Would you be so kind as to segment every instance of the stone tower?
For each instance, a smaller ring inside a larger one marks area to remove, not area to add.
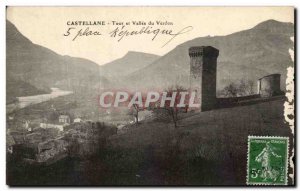
[[[196,95],[195,103],[201,104],[199,109],[202,111],[214,109],[216,105],[216,86],[217,58],[219,54],[219,50],[213,47],[209,46],[200,46],[198,47],[193,47],[189,48],[190,64],[190,91],[197,91]]]

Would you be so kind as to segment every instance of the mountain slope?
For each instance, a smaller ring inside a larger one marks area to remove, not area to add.
[[[86,59],[70,57],[71,56],[63,56],[58,54],[47,48],[34,44],[28,39],[21,34],[18,30],[11,22],[7,21],[6,24],[6,33],[7,51],[6,55],[7,73],[7,84],[10,84],[10,81],[19,82],[24,82],[38,88],[38,89],[47,90],[51,87],[56,87],[71,90],[83,88],[95,88],[99,82],[103,82],[108,83],[107,79],[101,76],[100,75],[100,67],[95,63]],[[15,97],[16,95],[20,96],[20,92],[9,91],[7,95],[9,97]]]
[[[204,37],[197,38],[186,42],[180,45],[148,66],[130,75],[126,80],[125,85],[149,87],[165,87],[177,84],[186,86],[188,83],[189,65],[190,59],[188,55],[188,48],[192,46],[212,46],[220,50],[218,59],[217,72],[217,89],[220,90],[230,83],[239,81],[243,79],[256,81],[259,78],[265,75],[276,73],[282,74],[281,82],[282,90],[285,86],[286,68],[293,64],[289,54],[288,49],[293,47],[293,43],[290,39],[294,32],[294,27],[292,23],[284,23],[273,20],[269,20],[259,24],[251,29],[231,34],[226,36]]]
[[[126,76],[147,66],[160,57],[158,55],[150,54],[139,52],[129,51],[126,55],[119,59],[113,61],[102,66],[102,71],[105,76],[112,77],[119,77]]]

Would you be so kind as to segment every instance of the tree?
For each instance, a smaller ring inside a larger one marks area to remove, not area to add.
[[[252,95],[255,94],[254,85],[254,81],[253,80],[249,80],[248,83],[248,95]]]
[[[187,107],[184,107],[183,110],[181,108],[183,107],[179,106],[181,98],[181,96],[180,92],[186,92],[186,91],[183,87],[179,86],[177,86],[174,88],[170,87],[165,91],[166,97],[172,97],[174,94],[175,100],[173,104],[170,100],[166,100],[162,108],[160,103],[155,104],[155,107],[152,108],[154,112],[155,112],[157,116],[162,116],[166,114],[168,115],[174,125],[174,128],[178,128],[179,113],[184,110],[185,112],[187,109]],[[187,105],[186,102],[185,105]],[[187,100],[189,99],[184,99]]]
[[[140,106],[139,108],[138,104],[133,104],[133,111],[134,109],[133,116],[135,117],[135,121],[138,126],[139,123],[139,116]]]
[[[254,82],[252,80],[244,81],[246,80],[242,80],[238,83],[231,83],[227,86],[221,91],[221,94],[226,97],[231,97],[246,96],[253,95],[255,93],[254,90]]]
[[[135,124],[138,125],[139,123],[139,112],[143,110],[144,110],[143,104],[145,99],[141,94],[140,100],[141,98],[142,102],[133,102],[131,107],[130,108],[130,112],[129,112],[132,116],[133,114],[133,116],[135,120]],[[137,101],[135,100],[139,98],[132,98],[135,96],[132,94],[130,95],[129,96],[129,100],[130,100],[134,99],[132,100]]]
[[[236,84],[232,83],[229,84],[229,85],[225,87],[223,93],[224,91],[223,95],[224,93],[225,97],[237,97],[238,92],[238,88]]]
[[[253,95],[254,93],[254,82],[252,80],[244,81],[246,80],[241,80],[239,85],[237,89],[238,89],[238,94],[242,96],[244,96]]]

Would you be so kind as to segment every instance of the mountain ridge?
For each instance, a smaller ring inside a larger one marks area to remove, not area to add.
[[[192,46],[213,46],[220,51],[217,68],[217,89],[221,90],[228,84],[237,82],[241,80],[250,80],[255,81],[262,76],[274,73],[279,73],[283,76],[281,80],[282,90],[285,86],[286,68],[293,65],[288,50],[293,47],[293,43],[289,38],[294,35],[294,27],[292,23],[286,23],[274,20],[268,20],[260,23],[249,29],[237,32],[224,36],[216,36],[198,37],[190,40],[178,45],[163,56],[134,51],[129,51],[122,57],[101,66],[94,62],[84,58],[73,57],[66,55],[61,55],[45,47],[33,43],[18,31],[18,30],[11,22],[7,20],[7,37],[7,85],[9,81],[26,83],[36,88],[41,91],[47,91],[51,87],[58,87],[68,90],[79,89],[84,92],[86,88],[93,89],[99,88],[99,84],[109,87],[113,87],[117,86],[129,88],[143,87],[144,88],[164,88],[174,85],[180,85],[187,86],[189,78],[189,63],[188,48]]]
[[[106,77],[122,77],[126,76],[147,66],[160,57],[160,56],[153,54],[140,52],[134,51],[129,51],[122,57],[114,60],[101,66],[102,71]],[[121,67],[126,67],[126,71],[125,69]]]
[[[131,84],[136,87],[142,86],[157,87],[165,87],[173,85],[181,85],[188,86],[189,64],[188,48],[192,46],[212,46],[219,49],[220,53],[218,58],[217,79],[217,89],[220,90],[230,83],[233,83],[243,79],[255,81],[262,76],[274,73],[279,73],[283,76],[281,80],[282,90],[285,86],[286,70],[287,66],[293,65],[288,50],[293,47],[293,43],[290,39],[293,34],[294,27],[292,23],[286,23],[273,20],[267,20],[249,29],[233,33],[225,36],[203,37],[194,38],[179,45],[146,67],[140,70],[135,72],[126,79],[123,85]],[[150,79],[152,84],[147,83]],[[142,79],[137,82],[136,79]]]

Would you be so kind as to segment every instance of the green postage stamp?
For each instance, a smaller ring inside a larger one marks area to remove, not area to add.
[[[287,183],[288,156],[289,141],[288,137],[251,136],[250,136],[248,136],[248,153],[247,176],[247,185],[286,185]]]

